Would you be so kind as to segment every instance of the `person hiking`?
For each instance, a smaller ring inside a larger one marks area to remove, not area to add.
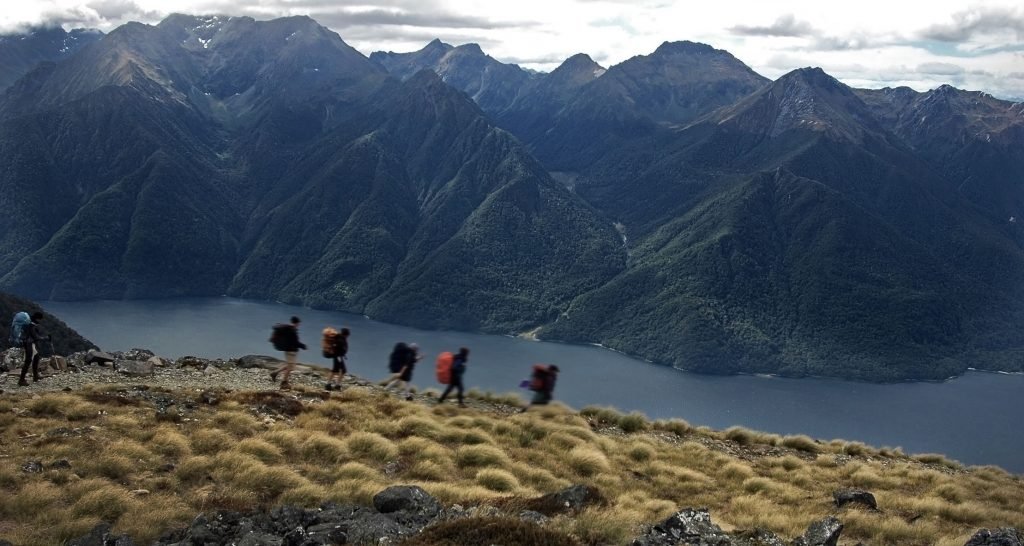
[[[394,385],[400,393],[404,390],[404,396],[406,400],[412,400],[411,386],[411,382],[413,370],[417,362],[423,358],[416,343],[410,343],[402,352],[397,355],[398,360],[401,364],[397,371],[393,370],[397,367],[392,365],[390,367],[394,373],[384,384],[384,388],[390,390]],[[392,362],[397,357],[393,354]]]
[[[327,340],[325,333],[325,339],[324,356],[332,359],[332,370],[325,387],[328,391],[341,389],[340,383],[343,379],[347,371],[346,361],[348,348],[348,339],[350,335],[350,331],[347,327],[343,327]]]
[[[453,389],[457,389],[457,396],[459,407],[465,407],[464,398],[463,375],[467,367],[469,350],[468,348],[462,347],[452,360],[451,373],[451,377],[448,386],[439,399],[438,404],[443,403],[447,396]]]
[[[534,391],[534,395],[530,403],[531,406],[548,404],[552,399],[559,368],[554,365],[538,364],[534,365],[532,374],[529,385],[530,390]]]
[[[290,388],[289,378],[296,365],[298,351],[307,349],[306,345],[301,342],[298,335],[298,329],[301,322],[300,317],[292,316],[289,324],[279,324],[274,326],[271,341],[277,349],[284,352],[285,363],[270,373],[271,380],[276,381],[280,373],[282,377],[281,388],[286,389]]]
[[[38,324],[44,317],[42,312],[36,311],[30,317],[30,321],[22,327],[20,335],[20,341],[21,347],[24,351],[25,359],[22,368],[18,385],[21,386],[29,386],[26,377],[30,364],[33,372],[33,382],[38,382],[41,378],[38,368],[41,356],[37,347],[37,343],[46,340],[51,340],[50,336],[44,336],[42,332],[39,328]]]

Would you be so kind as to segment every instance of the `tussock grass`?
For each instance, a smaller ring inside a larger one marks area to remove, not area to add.
[[[520,486],[518,479],[511,473],[505,470],[490,468],[485,468],[477,472],[475,479],[476,483],[490,490],[500,492],[512,492]]]
[[[473,445],[460,448],[456,451],[455,461],[460,468],[475,467],[500,466],[503,467],[509,465],[510,461],[505,452],[498,448],[490,445]]]
[[[567,458],[568,465],[580,476],[587,477],[609,469],[609,462],[605,454],[596,449],[588,447],[576,447],[569,451]]]
[[[919,462],[927,464],[936,465],[952,469],[962,469],[963,465],[957,461],[952,460],[940,454],[927,453],[925,454],[917,454],[912,456],[913,459]]]
[[[545,529],[581,544],[626,543],[642,525],[658,521],[682,506],[706,506],[725,528],[765,527],[788,539],[801,534],[808,523],[834,511],[831,494],[837,487],[858,486],[873,491],[882,511],[843,508],[844,541],[877,544],[962,544],[977,527],[1024,526],[1024,481],[994,467],[966,468],[935,455],[908,457],[896,448],[878,449],[840,440],[822,444],[804,436],[783,437],[735,427],[721,433],[678,420],[652,421],[609,408],[588,408],[580,415],[560,403],[514,415],[453,407],[428,408],[357,387],[336,394],[225,393],[218,407],[200,406],[181,422],[157,422],[153,405],[125,390],[95,389],[30,398],[15,394],[0,403],[0,535],[17,543],[59,544],[84,534],[103,518],[144,544],[171,527],[186,524],[199,512],[219,509],[246,510],[286,503],[314,506],[326,501],[367,504],[384,487],[395,484],[419,485],[446,503],[470,505],[530,498],[578,483],[595,486],[610,502],[572,518],[556,516]],[[22,473],[20,465],[29,460],[40,460],[48,467],[39,474]],[[70,460],[72,469],[48,468],[57,458]],[[268,408],[273,418],[263,421],[258,408]],[[130,495],[132,489],[149,489],[149,496]]]
[[[385,461],[393,459],[398,455],[398,449],[394,443],[386,438],[376,433],[364,432],[357,432],[350,435],[344,443],[350,453],[354,458],[378,461]]]

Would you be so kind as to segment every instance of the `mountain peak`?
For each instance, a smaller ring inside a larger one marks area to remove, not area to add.
[[[435,38],[426,45],[421,51],[427,52],[428,51],[449,51],[455,47],[442,41],[438,38]]]
[[[455,51],[462,52],[469,54],[478,55],[485,55],[479,44],[475,43],[467,43],[454,48]]]
[[[664,42],[655,50],[654,55],[660,56],[685,54],[690,55],[713,54],[720,51],[709,45],[701,43],[683,40],[675,42]]]

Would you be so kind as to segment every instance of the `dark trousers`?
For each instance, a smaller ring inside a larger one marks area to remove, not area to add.
[[[457,397],[459,404],[463,404],[463,391],[464,389],[461,375],[453,375],[450,383],[438,401],[443,402],[450,393],[453,388],[457,388]]]
[[[33,374],[33,378],[39,378],[39,372],[38,367],[41,356],[37,351],[34,351],[34,344],[30,342],[22,345],[25,353],[25,359],[20,376],[23,381],[25,379],[30,365],[31,363]]]

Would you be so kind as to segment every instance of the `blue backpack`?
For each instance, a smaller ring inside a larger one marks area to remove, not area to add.
[[[24,340],[24,333],[25,329],[31,322],[31,318],[27,312],[22,311],[15,314],[11,325],[9,341],[11,346],[18,346],[22,344]]]

